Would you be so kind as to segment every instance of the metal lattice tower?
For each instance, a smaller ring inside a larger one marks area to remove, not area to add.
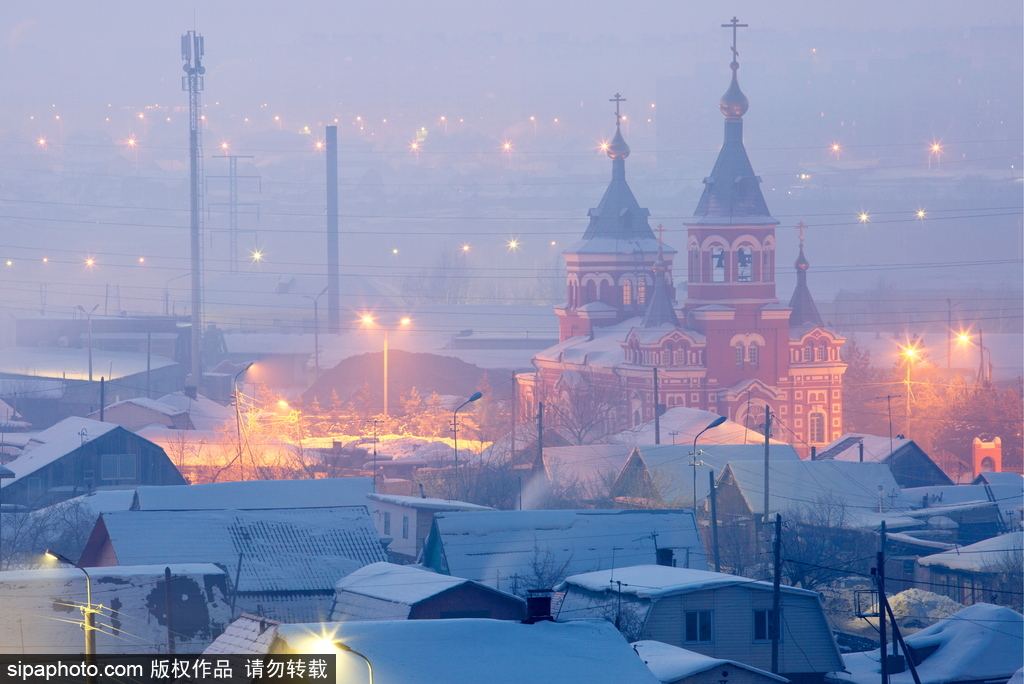
[[[229,165],[229,172],[227,176],[221,175],[212,175],[206,176],[207,180],[212,179],[227,179],[229,192],[228,202],[209,203],[208,206],[227,206],[229,211],[229,270],[231,274],[237,274],[239,262],[238,255],[238,207],[243,206],[256,207],[258,216],[258,204],[250,202],[238,203],[238,179],[254,179],[260,182],[260,192],[261,188],[261,178],[258,174],[250,175],[238,175],[238,159],[254,159],[253,155],[226,155],[215,155],[214,158],[228,159]]]
[[[206,69],[201,64],[204,53],[204,38],[194,31],[188,31],[181,39],[183,66],[186,75],[182,79],[182,90],[189,92],[190,162],[190,230],[192,298],[191,331],[191,370],[186,385],[194,386],[198,391],[202,378],[201,340],[202,322],[202,242],[201,238],[202,200],[201,109],[200,94],[203,89],[203,75]]]

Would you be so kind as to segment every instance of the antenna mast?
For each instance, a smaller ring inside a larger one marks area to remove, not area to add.
[[[191,332],[191,371],[185,385],[194,387],[198,393],[202,378],[201,339],[202,321],[201,314],[202,292],[202,263],[201,218],[202,210],[201,179],[202,175],[200,93],[203,89],[203,75],[206,69],[201,65],[204,54],[204,38],[193,30],[182,35],[181,42],[184,75],[181,88],[189,93],[190,159],[190,229],[192,293]]]

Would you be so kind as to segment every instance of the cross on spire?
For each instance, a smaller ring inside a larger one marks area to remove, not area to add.
[[[736,47],[737,41],[737,28],[743,27],[747,27],[750,25],[739,23],[737,18],[734,16],[730,23],[722,24],[721,27],[728,28],[732,28],[733,36],[732,46],[733,58],[733,62],[738,62],[738,52]]]
[[[804,241],[804,230],[808,227],[802,221],[793,227],[799,231],[799,239],[801,246]]]
[[[621,119],[620,108],[620,103],[626,101],[626,99],[621,97],[620,93],[616,93],[614,98],[609,99],[609,102],[616,102],[616,113],[615,111],[617,127],[619,124]]]
[[[660,223],[655,230],[654,228],[654,232],[658,233],[659,251],[661,250],[663,243],[663,234],[669,230],[665,228]]]

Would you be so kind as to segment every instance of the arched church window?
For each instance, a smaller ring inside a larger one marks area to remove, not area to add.
[[[821,413],[811,413],[809,416],[809,435],[811,443],[820,444],[825,442],[825,416]]]
[[[633,423],[634,427],[638,427],[641,422],[640,414],[639,410],[635,410],[633,414]]]
[[[673,343],[669,342],[666,345],[666,346],[661,355],[661,365],[673,365],[674,355],[675,349]]]
[[[631,306],[633,302],[632,287],[632,283],[628,280],[624,280],[622,286],[622,302],[623,306],[627,307]]]
[[[759,362],[759,346],[756,341],[752,341],[749,346],[748,355],[748,360],[751,365],[757,366]]]
[[[816,359],[820,361],[827,360],[828,354],[828,346],[827,342],[822,341],[817,349]]]
[[[714,247],[711,251],[712,273],[712,282],[717,283],[725,282],[725,250],[721,247]]]
[[[741,247],[737,252],[738,265],[737,280],[740,282],[751,282],[752,278],[752,271],[753,251],[751,247]]]
[[[741,343],[737,343],[735,346],[735,365],[743,365],[744,361],[744,345]]]
[[[695,249],[690,252],[689,281],[692,282],[700,282],[699,272],[700,274],[700,252]]]
[[[809,362],[813,360],[813,343],[807,343],[803,348],[802,357],[803,362]]]
[[[646,292],[647,286],[646,279],[642,278],[639,278],[637,284],[637,296],[638,304],[643,306],[646,302]]]

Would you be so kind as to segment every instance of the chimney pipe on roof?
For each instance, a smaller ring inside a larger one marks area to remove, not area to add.
[[[524,622],[527,624],[534,624],[541,621],[554,621],[551,611],[551,603],[553,591],[550,589],[528,589],[527,606],[527,618]]]

